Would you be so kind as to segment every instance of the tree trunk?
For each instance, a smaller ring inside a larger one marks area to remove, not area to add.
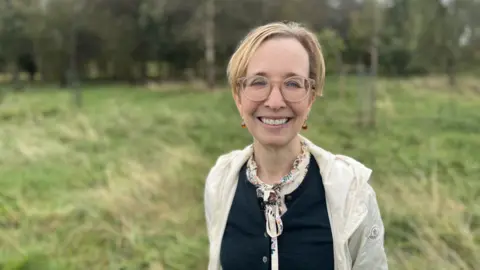
[[[343,64],[342,53],[339,51],[338,50],[335,54],[337,70],[339,78],[339,94],[341,99],[345,98],[345,78],[346,74],[345,73],[345,69],[346,69]]]
[[[10,70],[11,76],[11,83],[15,91],[19,91],[23,90],[22,83],[21,85],[20,79],[20,75],[19,68],[16,57],[15,57],[11,64],[10,68],[12,69]]]
[[[453,56],[452,56],[448,58],[446,62],[446,71],[448,78],[449,85],[452,87],[455,87],[457,83],[456,77],[455,64],[455,60]]]
[[[458,29],[458,23],[459,18],[458,9],[458,5],[456,1],[453,1],[452,6],[452,14],[449,22],[445,21],[445,26],[449,23],[452,24],[452,32],[446,37],[453,37],[453,38],[446,38],[447,46],[446,72],[448,77],[449,85],[453,88],[455,87],[457,82],[456,79],[456,69],[457,53],[459,49],[458,40],[455,40],[460,37]],[[446,20],[449,16],[445,15]],[[447,9],[446,14],[449,14]]]
[[[357,76],[357,85],[358,93],[357,91],[358,103],[357,120],[357,124],[359,128],[363,128],[365,124],[365,95],[363,90],[366,88],[364,88],[365,82],[365,68],[361,60],[359,58],[357,61],[356,67],[355,65]]]
[[[371,69],[371,80],[370,101],[370,105],[369,112],[370,110],[369,121],[369,127],[375,127],[376,123],[376,89],[378,70],[378,58],[379,24],[379,9],[378,5],[376,1],[372,1],[373,15],[374,16],[373,21],[373,33],[371,41],[370,55]]]
[[[70,64],[68,78],[68,83],[72,90],[72,97],[75,106],[79,108],[82,107],[82,95],[78,80],[77,56],[77,42],[78,38],[77,33],[77,23],[79,11],[79,3],[74,3],[74,19],[72,20],[71,33]]]
[[[215,86],[215,77],[216,73],[215,68],[215,19],[214,21],[215,13],[215,0],[206,0],[205,13],[205,47],[206,76],[207,85],[212,91]]]

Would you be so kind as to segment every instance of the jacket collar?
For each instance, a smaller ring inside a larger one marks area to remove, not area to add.
[[[350,224],[353,220],[357,220],[362,216],[366,214],[366,208],[362,200],[364,196],[358,192],[361,186],[367,182],[370,176],[371,170],[352,158],[341,155],[336,155],[318,146],[305,137],[299,134],[300,138],[305,141],[310,152],[315,158],[319,166],[326,195],[327,202],[332,216],[337,222],[337,224],[343,226],[345,234],[349,234],[350,228],[356,224]],[[237,151],[231,162],[231,166],[226,179],[236,179],[239,172],[244,163],[246,162],[253,152],[253,143],[241,150]],[[233,190],[237,181],[227,181],[223,187],[222,194],[226,194],[223,190]]]
[[[331,153],[321,148],[315,144],[305,137],[299,134],[298,136],[304,141],[307,145],[308,150],[315,156],[319,165],[321,171],[325,171],[328,167],[331,161],[335,160],[335,156]],[[252,154],[253,152],[253,144],[250,144],[243,149],[237,152],[233,160],[231,165],[233,170],[232,174],[234,174],[237,169],[239,170]]]
[[[346,162],[350,165],[359,165],[357,164],[349,164],[354,160],[349,158],[345,156],[335,155],[328,151],[318,146],[305,137],[299,134],[298,136],[306,143],[307,147],[310,152],[314,156],[318,163],[323,178],[324,184],[330,185],[339,184],[343,184],[337,180],[339,179],[332,179],[328,177],[331,170],[333,164],[335,160],[342,160]],[[235,177],[238,172],[243,165],[253,153],[253,144],[250,144],[243,149],[237,152],[232,161],[230,171],[228,177]]]

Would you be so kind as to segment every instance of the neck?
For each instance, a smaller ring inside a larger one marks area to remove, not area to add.
[[[280,147],[273,147],[266,145],[261,145],[258,141],[254,141],[253,145],[254,147],[255,161],[258,167],[257,172],[258,177],[266,184],[271,184],[278,183],[283,176],[289,173],[292,168],[293,163],[296,158],[301,152],[301,147],[300,138],[297,136],[287,145]]]

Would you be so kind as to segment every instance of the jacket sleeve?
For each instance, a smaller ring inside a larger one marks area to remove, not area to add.
[[[217,188],[217,181],[218,177],[215,176],[218,174],[218,159],[216,164],[211,168],[206,178],[204,190],[204,206],[206,226],[208,239],[208,269],[215,269],[215,262],[212,255],[214,250],[214,237],[215,207],[216,203],[215,196]]]
[[[385,231],[379,207],[377,202],[376,195],[372,187],[368,183],[367,186],[368,197],[367,204],[368,214],[364,221],[352,236],[349,242],[349,247],[352,258],[352,270],[388,270],[388,265],[386,253],[384,247],[384,239]]]
[[[215,174],[217,174],[218,160],[217,160],[216,164],[211,168],[206,178],[204,190],[204,206],[206,226],[209,242],[212,240],[211,236],[213,224],[213,214],[215,202],[215,198],[214,198],[216,186],[216,179]]]
[[[219,157],[214,165],[210,170],[206,178],[204,190],[204,208],[206,225],[209,241],[210,243],[212,240],[212,231],[214,226],[215,220],[215,211],[217,204],[217,198],[219,195],[219,182],[223,179],[223,174],[227,168],[232,155],[233,154],[226,154]]]
[[[221,183],[224,178],[224,176],[228,171],[229,165],[232,158],[233,154],[226,154],[219,157],[214,165],[210,170],[206,178],[204,192],[204,206],[206,225],[209,245],[208,268],[210,270],[216,270],[221,269],[218,258],[217,251],[218,246],[217,242],[219,237],[216,233],[218,221],[217,220],[218,215],[217,211],[221,195]]]

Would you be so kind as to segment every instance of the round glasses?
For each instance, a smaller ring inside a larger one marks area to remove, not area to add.
[[[299,76],[292,76],[284,80],[280,86],[280,91],[285,101],[292,102],[299,102],[306,98],[315,86],[315,81],[312,79]],[[249,99],[257,102],[266,100],[269,96],[273,88],[271,79],[270,81],[266,76],[254,75],[255,76],[243,77],[238,80],[238,84],[241,90],[245,95]]]

